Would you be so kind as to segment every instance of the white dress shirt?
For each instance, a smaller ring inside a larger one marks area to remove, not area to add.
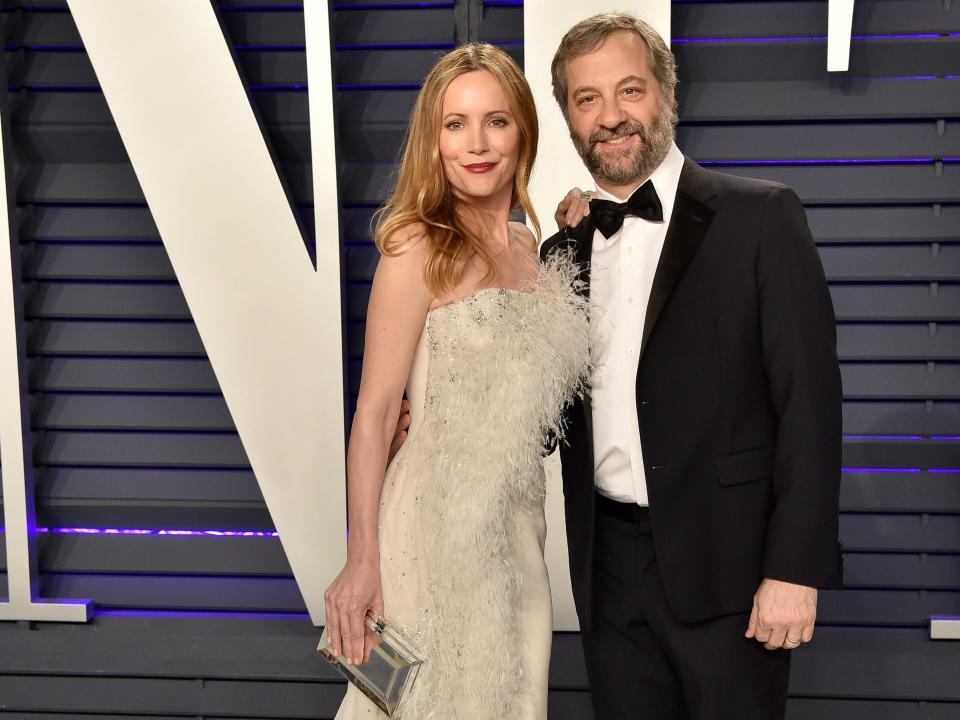
[[[649,505],[636,406],[636,379],[646,311],[654,277],[671,217],[684,158],[675,143],[663,161],[650,177],[662,205],[664,221],[656,222],[629,216],[625,218],[622,228],[608,239],[596,229],[593,240],[590,279],[591,318],[593,332],[594,364],[591,390],[596,489],[602,494],[617,501]],[[622,203],[628,198],[618,198],[598,188],[596,197]]]

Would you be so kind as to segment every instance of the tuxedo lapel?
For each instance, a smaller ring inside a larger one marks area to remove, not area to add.
[[[715,194],[709,174],[687,157],[682,170],[670,223],[655,275],[645,317],[640,354],[641,359],[658,320],[669,298],[696,252],[711,223],[714,213],[707,203]]]
[[[591,218],[588,216],[575,227],[565,227],[564,236],[569,244],[573,245],[574,259],[580,270],[579,279],[582,283],[577,291],[588,300],[590,295],[590,287],[592,246],[595,228]],[[577,402],[581,404],[585,431],[592,454],[593,441],[592,402],[589,386],[585,390],[583,395]]]

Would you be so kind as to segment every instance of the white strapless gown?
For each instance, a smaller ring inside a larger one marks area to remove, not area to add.
[[[544,720],[547,716],[547,684],[552,631],[551,593],[543,553],[546,532],[544,514],[545,482],[541,456],[547,434],[560,432],[562,410],[588,377],[587,304],[574,289],[574,269],[565,258],[543,267],[537,282],[528,292],[491,287],[430,311],[419,341],[407,387],[413,421],[406,442],[387,470],[381,497],[379,536],[385,612],[426,659],[403,713],[403,720]],[[335,720],[381,720],[387,717],[351,685]]]

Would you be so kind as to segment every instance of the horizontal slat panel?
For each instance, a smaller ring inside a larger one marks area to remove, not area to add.
[[[960,686],[954,681],[960,674],[960,655],[951,643],[930,643],[928,630],[887,630],[880,632],[867,629],[820,628],[811,646],[795,653],[793,660],[790,685],[790,694],[811,697],[836,698],[867,698],[947,700],[960,701]]]
[[[842,459],[844,467],[871,468],[926,468],[940,469],[960,467],[960,440],[934,440],[902,441],[883,439],[845,439],[843,445]]]
[[[960,473],[927,473],[847,472],[843,474],[840,498],[840,509],[846,511],[931,512],[960,513]]]
[[[42,597],[79,598],[94,598],[99,608],[140,608],[178,610],[304,612],[305,606],[300,592],[292,578],[243,577],[177,576],[175,583],[167,576],[108,574],[46,574],[40,577],[40,592]]]
[[[925,628],[929,627],[930,615],[960,612],[960,592],[952,592],[917,590],[821,590],[818,596],[817,621],[821,625],[880,626],[911,626]]]
[[[113,240],[126,243],[135,242],[160,242],[160,236],[147,207],[71,207],[53,206],[22,208],[19,217],[20,223],[19,236],[22,242],[26,240],[38,240],[64,242],[94,240],[101,242]]]
[[[956,324],[895,324],[855,324],[841,323],[838,327],[838,352],[841,359],[856,360],[918,359],[923,360],[960,360],[960,325]]]
[[[674,45],[673,50],[678,62],[678,74],[681,82],[693,77],[699,81],[768,80],[780,81],[822,79],[826,77],[825,57],[826,45],[824,41],[769,42],[711,42]],[[934,39],[867,39],[851,43],[848,72],[850,77],[873,77],[951,75],[960,70],[960,38],[938,38]]]
[[[907,589],[925,589],[960,590],[960,556],[944,554],[849,553],[844,555],[844,584],[846,588]]]
[[[960,365],[952,363],[935,363],[933,367],[920,363],[841,363],[841,372],[843,380],[844,397],[849,399],[872,398],[903,398],[960,399]]]
[[[960,427],[960,403],[944,401],[864,401],[848,400],[843,403],[843,429],[847,434],[899,435],[946,435],[955,434],[956,429]]]
[[[41,567],[47,573],[99,573],[156,575],[163,574],[190,575],[273,576],[287,578],[292,574],[278,538],[229,537],[44,534],[39,545]],[[5,551],[0,550],[0,569],[7,570]]]
[[[938,134],[937,122],[929,121],[924,123],[880,124],[853,123],[838,125],[785,124],[768,126],[749,125],[699,126],[682,126],[678,129],[677,140],[679,147],[688,155],[700,160],[793,159],[837,159],[927,157],[960,157],[960,123],[948,123],[943,134]]]
[[[37,282],[29,291],[26,307],[27,318],[42,317],[46,319],[60,318],[173,319],[190,319],[191,315],[180,287],[173,284],[114,284]]]
[[[38,465],[75,465],[155,467],[250,467],[238,435],[230,433],[158,433],[132,432],[126,433],[49,431],[34,439],[34,463]]]
[[[325,684],[268,682],[246,683],[212,680],[199,683],[191,679],[122,679],[95,677],[21,677],[0,675],[0,691],[8,709],[52,712],[77,711],[96,714],[117,713],[162,713],[201,716],[221,713],[228,716],[238,714],[277,718],[290,717],[300,718],[333,717],[343,692],[330,692]]]
[[[126,163],[78,164],[65,163],[30,166],[21,166],[22,181],[17,185],[17,201],[21,203],[129,203],[144,204],[144,198],[132,166]]]
[[[33,362],[29,387],[35,391],[131,391],[175,393],[202,393],[219,394],[219,387],[210,364],[205,360],[182,360],[55,358],[47,358]]]
[[[189,500],[141,500],[124,502],[116,501],[100,504],[87,501],[47,501],[38,503],[38,519],[49,527],[114,528],[193,530],[197,529],[238,528],[251,531],[272,531],[274,527],[266,505],[262,501],[258,503],[226,502],[205,502]]]
[[[709,82],[694,78],[678,87],[679,115],[688,122],[727,121],[780,121],[795,122],[801,120],[840,119],[954,118],[960,116],[960,78],[901,79],[829,77],[817,80],[790,80]],[[817,62],[817,67],[822,67],[825,61],[822,56]],[[896,76],[908,74],[897,72]]]
[[[38,473],[38,496],[41,502],[50,500],[103,502],[110,499],[119,502],[134,502],[138,499],[193,502],[200,503],[263,502],[255,477],[250,470],[179,469],[89,468],[43,468]]]
[[[899,700],[836,699],[793,698],[788,701],[786,720],[951,720],[960,714],[960,703]]]
[[[873,552],[882,551],[933,552],[948,552],[960,554],[960,512],[954,515],[876,514],[843,514],[840,519],[840,536],[845,550]]]
[[[827,15],[826,7],[819,3],[781,1],[764,3],[761,13],[753,2],[691,3],[674,3],[672,11],[672,24],[675,36],[692,37],[826,35]],[[940,0],[872,0],[864,4],[869,11],[854,12],[852,34],[869,34],[923,32],[945,32],[952,29],[960,29],[960,17],[955,8],[950,12]]]
[[[56,355],[60,354],[79,355],[147,355],[158,356],[169,355],[205,357],[205,350],[196,328],[192,322],[160,322],[148,323],[118,322],[52,322],[37,323],[30,330],[27,349],[29,354]]]
[[[808,208],[806,212],[811,230],[818,244],[833,243],[893,243],[957,241],[960,237],[960,205],[940,207],[938,215],[932,206],[908,207],[820,207]]]
[[[794,189],[804,202],[830,204],[866,203],[953,202],[960,194],[960,164],[945,164],[939,176],[933,164],[906,165],[792,166],[760,166],[750,165],[731,167],[713,166],[726,174],[781,182]]]
[[[70,394],[62,395],[45,393],[37,399],[31,414],[33,428],[46,430],[91,429],[107,430],[116,429],[234,431],[235,427],[225,402],[221,396],[145,396],[123,395],[119,396]]]
[[[883,285],[875,284],[857,284],[833,285],[830,289],[837,320],[900,320],[955,321],[960,320],[960,284],[928,284]],[[359,288],[354,292],[361,293]]]
[[[824,246],[819,249],[825,272],[831,281],[914,281],[918,280],[935,281],[960,281],[960,244],[955,245],[949,244],[934,249],[929,246],[917,245],[849,246]]]

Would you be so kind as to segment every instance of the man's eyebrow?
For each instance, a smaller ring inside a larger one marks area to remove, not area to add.
[[[621,79],[617,83],[617,87],[620,87],[626,84],[635,84],[646,85],[648,81],[644,78],[636,75],[631,75]],[[576,95],[585,92],[599,93],[598,89],[592,86],[585,85],[577,87],[573,90],[573,94]]]

